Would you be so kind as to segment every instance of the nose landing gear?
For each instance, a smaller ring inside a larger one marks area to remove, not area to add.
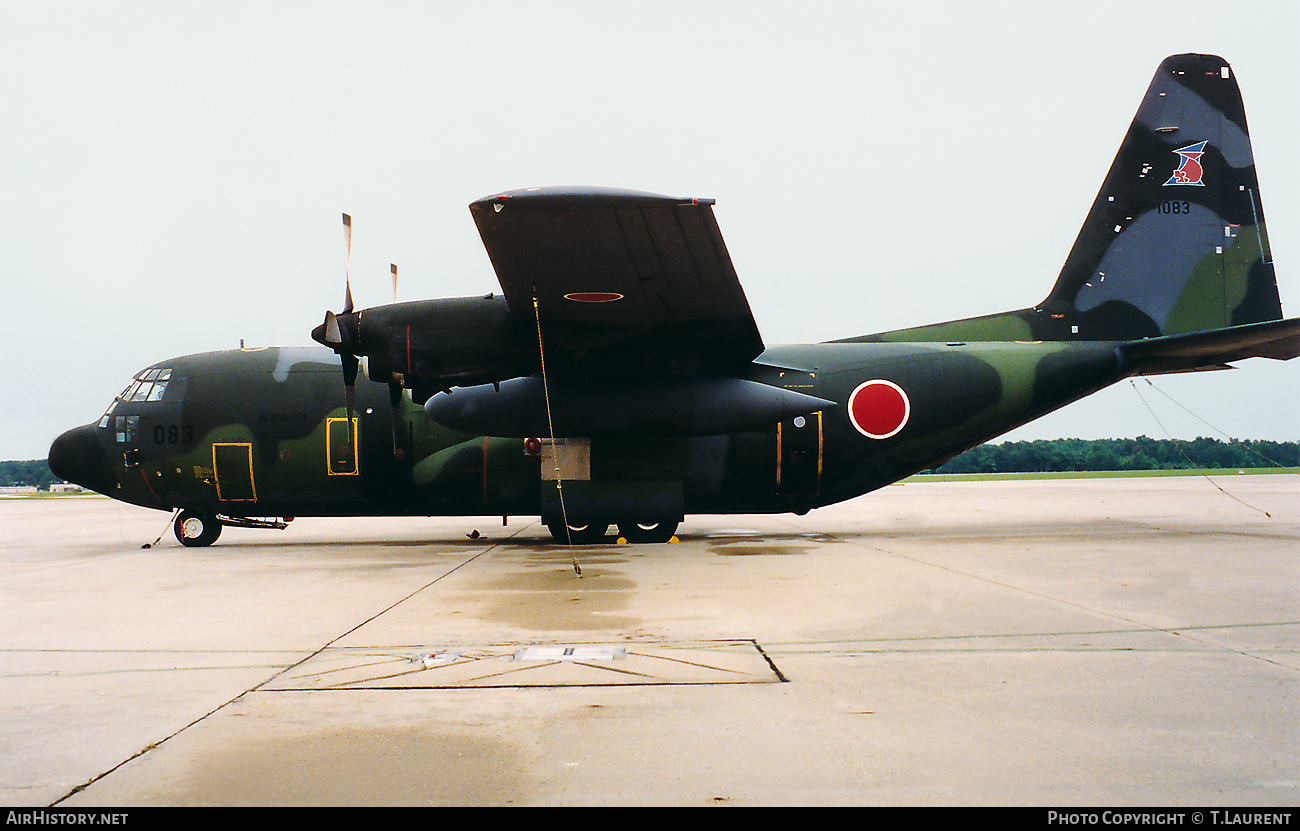
[[[176,537],[181,544],[188,547],[199,547],[211,545],[220,536],[222,524],[214,513],[208,512],[182,511],[177,517],[174,523],[174,532]]]
[[[184,510],[177,517],[173,526],[176,538],[183,545],[189,547],[201,547],[211,545],[220,535],[223,526],[230,526],[248,528],[271,528],[283,530],[293,517],[286,517],[282,520],[255,519],[220,515],[210,511],[200,511]]]

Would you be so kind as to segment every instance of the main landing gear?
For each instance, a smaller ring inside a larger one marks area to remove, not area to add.
[[[586,545],[599,543],[605,540],[610,524],[593,523],[584,525],[567,525],[562,521],[557,520],[547,523],[548,529],[557,542],[567,545]],[[656,523],[641,523],[619,522],[617,526],[620,537],[630,543],[664,543],[671,540],[678,526],[677,521],[663,521]]]
[[[619,523],[617,527],[621,536],[631,543],[666,543],[672,539],[678,526],[678,522],[661,521],[657,523]]]
[[[561,519],[547,523],[548,529],[556,541],[566,545],[582,545],[595,544],[603,541],[608,531],[609,524],[594,523],[583,525],[566,525]]]

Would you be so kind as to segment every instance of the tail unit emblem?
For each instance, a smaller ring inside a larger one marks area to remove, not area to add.
[[[1202,141],[1173,151],[1180,157],[1180,164],[1173,172],[1170,178],[1165,182],[1163,186],[1178,186],[1183,185],[1204,186],[1202,179],[1204,171],[1200,161],[1208,141]]]

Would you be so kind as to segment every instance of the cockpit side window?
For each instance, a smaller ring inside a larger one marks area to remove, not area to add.
[[[115,440],[119,443],[135,444],[138,439],[139,416],[116,417],[116,431]]]

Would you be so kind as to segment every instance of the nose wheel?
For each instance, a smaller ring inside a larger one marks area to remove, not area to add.
[[[181,544],[188,547],[199,547],[211,545],[220,535],[222,524],[213,513],[205,512],[183,511],[176,519],[174,525],[174,532],[176,537]]]

